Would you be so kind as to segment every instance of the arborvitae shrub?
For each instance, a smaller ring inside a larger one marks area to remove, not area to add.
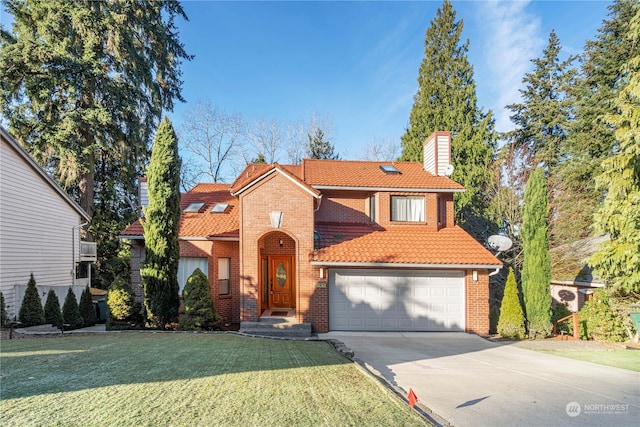
[[[86,327],[94,326],[97,320],[95,308],[93,304],[91,295],[88,285],[82,293],[79,304],[79,312],[83,320],[83,326]]]
[[[75,294],[71,288],[69,288],[64,304],[62,311],[64,323],[70,325],[65,327],[67,329],[75,329],[83,327],[84,322],[80,314],[78,305],[77,300]]]
[[[4,298],[3,294],[0,291],[0,306],[1,310],[0,315],[0,326],[4,326],[8,321],[8,315],[6,309]]]
[[[522,307],[519,298],[517,285],[514,273],[512,267],[510,269],[505,287],[498,324],[497,331],[502,337],[516,339],[520,340],[524,338],[526,333],[525,326],[525,319]]]
[[[211,296],[209,283],[207,277],[200,269],[196,269],[193,274],[189,277],[183,291],[183,299],[184,313],[180,319],[180,330],[195,330],[199,331],[206,330],[214,330],[219,329],[222,321],[221,317],[216,312]]]
[[[63,319],[61,310],[59,300],[56,294],[53,290],[49,290],[46,301],[44,309],[45,323],[50,324],[59,328],[62,328],[63,323]]]
[[[141,309],[140,304],[135,302],[135,295],[131,286],[126,280],[121,277],[116,277],[109,289],[107,297],[107,304],[109,312],[107,323],[107,328],[110,329],[119,324],[125,324],[133,320],[138,316]]]
[[[580,334],[582,339],[589,339],[618,342],[625,341],[626,337],[626,330],[622,319],[610,306],[609,295],[606,289],[599,289],[592,294],[592,298],[584,304],[578,314],[578,318],[580,323]]]
[[[22,324],[22,327],[41,325],[45,323],[44,312],[40,297],[38,292],[33,274],[31,274],[27,287],[19,312],[19,320]]]

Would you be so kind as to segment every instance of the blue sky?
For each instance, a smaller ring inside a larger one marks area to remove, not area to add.
[[[179,128],[183,112],[197,101],[208,101],[226,111],[243,113],[249,122],[260,119],[275,120],[282,124],[308,121],[315,112],[330,128],[330,139],[342,158],[362,159],[365,148],[373,139],[394,141],[398,144],[407,124],[417,86],[416,78],[423,55],[425,33],[442,1],[401,2],[353,1],[318,2],[235,2],[185,1],[183,5],[190,22],[179,21],[180,38],[195,59],[183,64],[184,94],[188,104],[177,105],[171,117],[175,126]],[[551,29],[555,29],[563,46],[563,55],[581,53],[586,40],[593,39],[607,14],[608,1],[453,1],[458,18],[464,21],[464,37],[470,40],[469,59],[474,67],[479,105],[494,112],[498,131],[512,129],[505,106],[518,101],[522,78],[531,68],[531,59],[541,56]]]
[[[424,54],[425,33],[442,1],[340,1],[304,2],[300,1],[260,2],[182,1],[190,21],[177,20],[180,39],[194,59],[183,64],[183,95],[188,103],[177,103],[170,117],[178,130],[185,112],[199,102],[208,102],[229,113],[242,113],[249,123],[262,119],[278,121],[282,127],[309,121],[315,112],[329,131],[329,139],[343,159],[363,159],[366,148],[374,139],[398,144],[407,124],[417,86],[417,73]],[[522,78],[531,68],[531,59],[541,57],[551,29],[555,29],[563,46],[562,55],[581,53],[586,40],[593,40],[608,12],[609,1],[488,1],[452,1],[458,20],[464,20],[463,38],[470,39],[469,59],[474,68],[479,106],[493,110],[498,131],[510,130],[509,112],[503,106],[518,101]],[[5,12],[0,19],[6,26],[10,18]],[[283,149],[278,161],[287,162],[286,153]]]

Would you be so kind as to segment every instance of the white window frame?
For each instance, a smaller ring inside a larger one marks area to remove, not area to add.
[[[231,269],[231,258],[225,257],[219,257],[218,260],[218,295],[231,295],[231,285],[230,281]]]
[[[178,269],[179,294],[181,297],[185,286],[188,279],[198,267],[208,278],[208,257],[180,257]]]
[[[426,209],[425,198],[424,196],[391,196],[391,222],[425,222]]]

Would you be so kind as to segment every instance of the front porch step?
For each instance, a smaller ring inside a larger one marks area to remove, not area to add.
[[[284,318],[261,318],[261,321],[257,322],[243,322],[241,323],[239,332],[250,335],[273,337],[300,338],[307,338],[311,337],[311,323],[296,323],[282,319]]]

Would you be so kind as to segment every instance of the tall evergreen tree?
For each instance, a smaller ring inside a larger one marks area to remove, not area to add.
[[[613,155],[605,160],[602,165],[603,172],[596,179],[597,187],[607,192],[602,204],[594,217],[595,230],[599,233],[610,233],[611,240],[602,244],[598,252],[591,257],[590,262],[609,284],[625,292],[634,292],[640,295],[640,52],[636,49],[636,53],[621,70],[621,74],[625,76],[625,83],[619,93],[616,104],[618,112],[607,117],[610,123],[615,126],[616,143]],[[632,19],[628,38],[636,44],[640,43],[640,8]]]
[[[339,158],[338,154],[334,154],[334,147],[330,142],[325,140],[324,131],[318,127],[313,133],[308,135],[307,156],[312,159],[324,159],[335,160]]]
[[[175,17],[187,18],[177,0],[157,1],[115,2],[51,0],[41,1],[1,0],[14,19],[12,33],[3,28],[0,37],[0,105],[3,115],[8,118],[14,135],[40,163],[49,166],[59,180],[76,195],[82,207],[89,215],[93,215],[95,181],[107,178],[95,174],[102,163],[110,172],[127,181],[129,191],[148,153],[148,144],[164,109],[172,111],[174,99],[182,100],[180,61],[191,59],[178,39]]]
[[[0,294],[0,326],[4,326],[8,321],[8,314],[6,308],[4,297],[1,291]]]
[[[523,102],[506,106],[514,113],[510,118],[517,128],[507,135],[515,146],[527,148],[527,152],[531,155],[529,167],[533,170],[541,162],[547,170],[556,166],[560,159],[560,148],[566,136],[571,109],[566,96],[566,92],[571,82],[575,72],[570,66],[574,58],[570,58],[566,61],[560,61],[559,55],[561,50],[560,40],[553,29],[550,34],[547,47],[543,50],[543,57],[532,60],[535,69],[524,76],[525,89],[520,90]]]
[[[525,313],[530,338],[544,338],[551,333],[551,300],[550,285],[551,273],[549,253],[548,222],[548,196],[545,175],[543,168],[538,168],[530,176],[525,189],[523,212],[522,237],[524,256],[523,267],[521,277]]]
[[[144,297],[147,319],[153,326],[163,328],[177,316],[179,303],[179,287],[177,277],[179,258],[179,246],[178,239],[180,215],[180,175],[181,161],[178,154],[178,140],[170,121],[166,117],[158,128],[147,173],[149,205],[144,209],[145,219],[143,223],[145,242],[146,258],[141,273],[144,290]]]
[[[563,156],[562,148],[567,137],[567,132],[572,115],[572,107],[566,94],[575,78],[576,70],[570,67],[575,58],[571,57],[565,61],[560,60],[561,45],[556,33],[552,30],[546,47],[541,58],[533,59],[534,69],[523,78],[525,88],[520,90],[523,102],[507,106],[513,113],[511,119],[517,128],[507,134],[510,144],[523,155],[522,164],[523,171],[520,176],[526,180],[530,174],[539,164],[543,165],[549,178],[550,203],[554,212],[551,226],[553,231],[557,222],[566,220],[559,217],[556,195],[562,193],[564,184],[558,180],[557,174],[558,166]],[[515,183],[521,185],[525,183]]]
[[[44,324],[44,312],[41,300],[36,286],[36,282],[32,272],[21,304],[18,318],[23,327],[35,326]]]
[[[50,289],[48,293],[44,309],[45,323],[50,324],[59,328],[62,328],[63,322],[64,324],[60,305],[59,300],[54,290]]]
[[[617,112],[616,100],[623,77],[623,65],[628,59],[638,55],[640,44],[633,42],[629,36],[631,19],[640,7],[640,3],[634,0],[616,0],[609,7],[608,19],[604,20],[595,39],[586,43],[584,51],[580,58],[582,63],[580,75],[569,92],[569,102],[575,107],[575,119],[571,124],[562,152],[566,158],[558,174],[563,185],[557,205],[561,208],[560,216],[571,220],[564,221],[554,230],[555,240],[559,237],[567,241],[586,236],[591,229],[592,216],[603,197],[603,191],[595,187],[595,177],[602,173],[602,163],[616,144],[612,128],[606,117]]]
[[[483,234],[487,225],[481,218],[487,215],[488,191],[492,181],[490,166],[496,141],[492,111],[485,114],[477,105],[476,87],[473,75],[473,68],[467,57],[469,39],[461,43],[463,20],[456,21],[456,14],[450,1],[445,0],[427,30],[424,44],[426,52],[418,73],[418,91],[414,97],[414,104],[409,117],[409,126],[401,140],[402,149],[401,160],[410,161],[422,161],[424,140],[434,131],[443,130],[452,131],[452,159],[454,166],[453,179],[465,186],[466,192],[455,194],[456,218],[460,225],[478,237]]]

